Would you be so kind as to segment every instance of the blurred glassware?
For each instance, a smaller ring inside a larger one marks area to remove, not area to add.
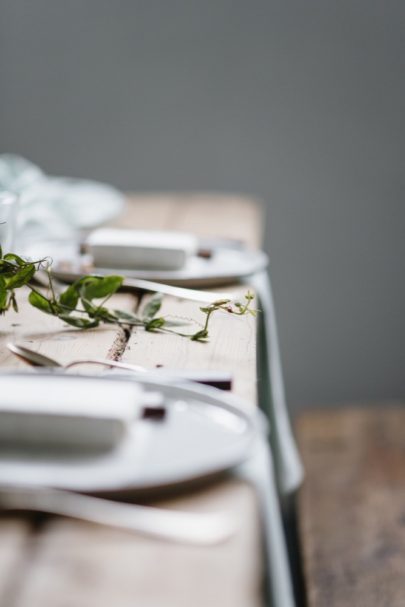
[[[12,251],[14,242],[15,234],[16,221],[18,201],[18,196],[12,192],[4,191],[0,191],[0,245],[4,254]]]
[[[91,181],[49,176],[31,162],[19,156],[4,154],[0,156],[0,190],[6,190],[19,196],[19,209],[17,229],[17,252],[21,252],[21,248],[29,242],[37,242],[47,238],[58,239],[76,239],[81,230],[87,230],[107,222],[120,213],[124,204],[124,196],[112,186]]]

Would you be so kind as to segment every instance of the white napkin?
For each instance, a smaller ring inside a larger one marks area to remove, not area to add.
[[[190,256],[196,252],[198,244],[197,237],[189,233],[176,231],[100,228],[91,232],[86,239],[85,244],[93,258],[95,265],[99,267],[113,268],[177,270],[182,268]]]
[[[258,297],[263,325],[263,345],[264,360],[260,369],[269,388],[267,408],[270,420],[271,432],[270,437],[274,456],[275,470],[280,489],[283,494],[289,494],[299,488],[303,478],[303,467],[292,430],[289,418],[285,395],[274,303],[270,281],[268,273],[264,271],[251,276],[247,280],[248,284],[254,288]]]
[[[67,375],[63,376],[39,376],[34,373],[17,377],[4,375],[1,379],[0,404],[0,443],[22,448],[36,447],[46,451],[52,448],[64,448],[74,452],[82,450],[101,449],[110,449],[120,442],[132,426],[135,420],[141,397],[141,388],[134,382],[118,382],[106,379],[101,382],[96,378]]]
[[[92,228],[110,220],[122,210],[124,203],[124,198],[122,194],[110,186],[96,182],[49,176],[42,172],[40,168],[20,156],[5,154],[0,156],[0,189],[12,192],[19,196],[19,205],[17,235],[17,249],[30,242],[34,242],[46,239],[67,239],[77,236],[79,230]]]

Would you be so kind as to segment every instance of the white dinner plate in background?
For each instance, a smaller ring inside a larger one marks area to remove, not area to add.
[[[268,256],[262,250],[253,250],[241,247],[237,248],[228,247],[224,244],[217,247],[213,247],[211,257],[206,258],[195,255],[190,257],[183,269],[175,270],[131,270],[120,268],[102,268],[92,266],[88,255],[80,256],[78,252],[79,246],[76,242],[68,241],[45,241],[32,244],[22,252],[34,261],[45,257],[53,259],[52,269],[55,276],[67,281],[71,281],[87,273],[103,274],[117,274],[132,278],[144,279],[173,285],[195,287],[213,287],[234,283],[265,269],[268,264]]]

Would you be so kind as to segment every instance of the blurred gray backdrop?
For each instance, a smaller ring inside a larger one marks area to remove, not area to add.
[[[23,154],[52,173],[96,178],[130,190],[203,190],[236,191],[263,197],[268,210],[266,247],[270,252],[288,396],[293,406],[400,397],[405,393],[404,351],[405,321],[403,159],[404,70],[402,42],[405,12],[404,0],[284,0],[277,1],[185,0],[0,0],[0,150]]]

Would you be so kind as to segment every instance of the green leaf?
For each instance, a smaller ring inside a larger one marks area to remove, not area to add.
[[[229,299],[221,299],[214,301],[211,305],[214,307],[220,307],[227,304],[231,302],[231,300]]]
[[[89,316],[93,317],[96,313],[97,308],[96,307],[92,302],[87,299],[83,297],[81,297],[81,302],[84,309]]]
[[[21,287],[27,284],[32,278],[36,270],[34,264],[27,264],[16,272],[12,277],[7,279],[7,289],[17,288]]]
[[[101,307],[97,307],[93,315],[91,315],[91,316],[100,320],[107,323],[116,323],[117,321],[117,317],[114,311],[108,309],[108,308],[99,306]]]
[[[12,292],[10,297],[9,304],[10,306],[10,301],[12,306],[12,307],[15,313],[16,312],[17,314],[18,310],[18,307],[16,298],[14,292]]]
[[[3,259],[6,261],[13,262],[17,264],[17,265],[21,267],[25,266],[28,262],[17,255],[12,253],[7,253],[9,254],[4,255]]]
[[[210,313],[213,309],[212,307],[200,307],[200,311],[201,311],[206,314]]]
[[[51,303],[46,297],[39,293],[35,291],[31,291],[28,298],[29,303],[36,308],[44,312],[49,314],[54,315],[55,313],[54,309]]]
[[[68,314],[59,314],[59,318],[68,324],[77,328],[82,329],[89,329],[97,327],[99,324],[99,320],[97,319],[90,320],[85,318],[77,317],[72,316]]]
[[[200,341],[204,342],[208,340],[208,331],[205,329],[203,329],[193,334],[190,339],[193,341]]]
[[[6,290],[0,289],[0,312],[2,312],[6,310],[7,308],[7,298],[8,294]]]
[[[96,305],[92,302],[87,299],[81,298],[81,302],[85,312],[87,313],[90,318],[98,319],[99,321],[103,321],[107,323],[117,323],[117,318],[114,311],[111,311],[107,308],[100,305]]]
[[[145,324],[145,330],[151,332],[155,331],[163,327],[166,323],[165,319],[162,317],[158,317],[160,318],[156,318],[152,319]]]
[[[73,311],[76,307],[78,303],[79,297],[79,293],[74,285],[70,285],[64,292],[60,294],[59,299],[59,303],[63,306]]]
[[[143,309],[142,316],[144,320],[151,320],[157,313],[161,309],[163,295],[160,293],[155,293]]]
[[[139,317],[132,313],[127,311],[119,310],[113,310],[113,311],[117,318],[123,321],[127,321],[136,324],[143,325],[142,321]]]
[[[188,326],[191,324],[190,322],[186,320],[176,319],[165,319],[165,326],[168,327],[175,327]]]
[[[102,298],[113,295],[120,287],[123,281],[123,277],[111,275],[111,276],[100,277],[92,276],[83,281],[81,292],[82,297],[89,300],[93,299]]]

